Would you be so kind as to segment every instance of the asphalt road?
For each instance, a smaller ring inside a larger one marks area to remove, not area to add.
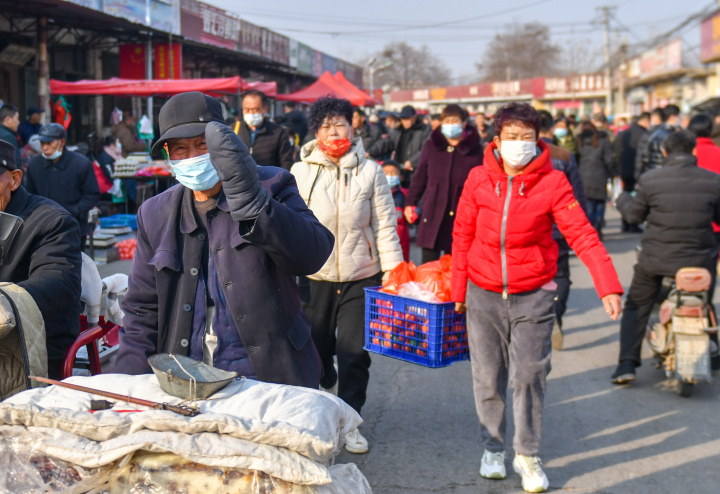
[[[608,382],[617,360],[619,323],[613,323],[606,315],[594,289],[589,274],[577,257],[570,260],[573,284],[565,324],[565,349],[552,355],[553,368],[548,381],[541,453],[552,491],[579,493],[719,493],[720,486],[720,388],[707,383],[696,385],[692,398],[679,398],[660,370],[655,369],[647,349],[635,385],[619,387]],[[365,423],[360,429],[370,442],[370,452],[363,456],[344,452],[335,460],[340,463],[355,462],[368,478],[376,494],[437,493],[522,493],[520,477],[511,470],[512,414],[509,406],[508,478],[499,482],[480,478],[478,471],[483,450],[472,392],[470,363],[464,361],[443,369],[431,369],[374,354],[367,403],[363,411]],[[619,216],[609,210],[605,241],[624,287],[629,287],[639,235],[619,233]]]

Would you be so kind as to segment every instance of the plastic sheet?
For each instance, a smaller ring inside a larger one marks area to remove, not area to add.
[[[192,462],[170,453],[163,454],[140,452],[128,456],[106,467],[89,469],[80,467],[36,451],[19,429],[11,434],[0,434],[0,493],[49,493],[72,494],[206,494],[218,492],[238,494],[313,494],[370,493],[369,485],[354,465],[342,465],[331,467],[337,477],[332,483],[320,486],[299,485],[277,479],[260,471],[214,467]]]

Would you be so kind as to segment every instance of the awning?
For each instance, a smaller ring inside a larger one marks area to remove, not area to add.
[[[362,106],[369,106],[380,105],[383,103],[373,98],[368,94],[364,92],[358,88],[347,79],[341,71],[339,71],[333,76],[338,83],[338,84],[356,96],[364,98],[365,102]]]
[[[262,91],[269,97],[275,97],[277,93],[277,82],[248,82],[237,76],[229,78],[196,79],[140,80],[134,80],[114,78],[106,80],[84,80],[73,82],[68,82],[51,79],[50,84],[50,93],[58,95],[107,95],[147,97],[152,96],[169,96],[190,91],[199,91],[214,96],[225,94],[236,94],[241,91],[256,89]]]
[[[353,106],[362,106],[366,105],[369,96],[356,94],[342,86],[338,82],[327,70],[319,79],[309,86],[301,90],[294,93],[277,95],[277,100],[282,101],[291,101],[307,103],[313,103],[323,96],[332,96],[350,101]]]

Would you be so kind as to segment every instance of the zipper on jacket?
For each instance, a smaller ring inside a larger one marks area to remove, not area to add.
[[[339,282],[340,280],[340,273],[339,250],[339,224],[340,188],[340,179],[341,173],[340,168],[341,167],[337,166],[337,173],[336,196],[336,222],[335,241],[336,272],[336,281]]]
[[[507,270],[506,247],[506,231],[509,208],[511,198],[513,177],[508,176],[508,188],[504,206],[501,228],[501,257],[502,267],[503,289],[502,295],[504,300],[508,298],[508,275]]]

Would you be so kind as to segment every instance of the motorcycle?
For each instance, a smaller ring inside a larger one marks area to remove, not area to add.
[[[646,336],[648,342],[657,359],[656,369],[664,368],[668,379],[675,379],[677,383],[677,391],[680,396],[687,397],[691,396],[694,384],[704,381],[711,382],[711,357],[717,355],[718,349],[716,336],[718,329],[715,314],[709,299],[709,290],[712,280],[710,272],[703,268],[684,268],[679,270],[674,278],[664,278],[661,294],[662,302],[659,307],[658,320],[650,322]]]

